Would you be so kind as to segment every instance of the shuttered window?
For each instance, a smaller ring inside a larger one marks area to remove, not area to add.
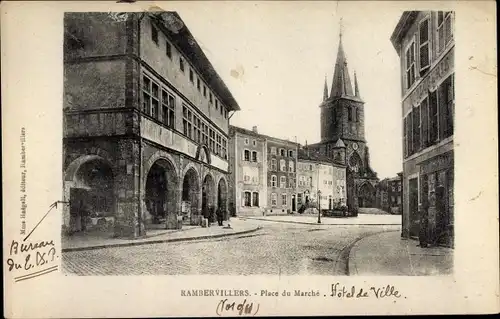
[[[438,137],[438,113],[437,90],[429,93],[429,145],[433,144],[437,141]]]
[[[406,74],[405,72],[406,80],[406,87],[407,89],[411,87],[411,85],[415,82],[416,76],[415,71],[416,67],[415,58],[415,42],[413,41],[408,47],[405,53],[405,68]]]
[[[429,118],[429,98],[427,97],[422,101],[421,106],[421,132],[422,148],[426,148],[429,144],[429,122],[428,124]]]
[[[420,149],[421,144],[420,135],[421,126],[420,119],[420,105],[416,107],[415,107],[413,111],[413,144],[414,152],[418,152]]]
[[[420,72],[424,71],[428,69],[430,65],[430,51],[429,30],[429,19],[427,18],[419,23],[419,48],[420,68]]]

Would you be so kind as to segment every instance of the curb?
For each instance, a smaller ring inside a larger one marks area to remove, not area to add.
[[[108,248],[121,247],[136,246],[149,244],[153,244],[173,242],[177,242],[198,240],[228,237],[255,232],[263,227],[259,226],[254,228],[247,230],[236,232],[222,234],[210,235],[206,235],[191,237],[170,238],[164,239],[155,240],[138,242],[120,243],[115,243],[84,247],[65,248],[60,251],[64,252],[69,252],[101,249]]]
[[[383,232],[379,232],[363,237],[359,238],[351,244],[349,255],[347,261],[347,275],[349,276],[358,274],[358,272],[355,260],[356,258],[356,251],[359,247],[361,241],[368,238],[380,235],[380,234],[394,232],[392,231],[381,231]]]
[[[401,226],[401,224],[399,223],[392,224],[384,223],[369,223],[371,224],[363,223],[354,224],[352,223],[347,223],[327,224],[321,223],[321,224],[309,222],[288,221],[278,220],[272,220],[260,218],[246,217],[238,217],[241,219],[245,219],[258,220],[271,222],[286,223],[300,224],[313,225],[335,226],[360,226],[358,225],[365,226]]]

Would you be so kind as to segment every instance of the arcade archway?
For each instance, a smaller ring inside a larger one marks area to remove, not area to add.
[[[358,206],[361,207],[374,207],[375,203],[376,195],[376,191],[374,187],[370,184],[369,183],[365,183],[359,188],[358,195]]]
[[[158,159],[150,168],[147,176],[145,188],[145,203],[146,211],[144,224],[146,228],[164,228],[169,215],[175,215],[177,207],[176,188],[177,190],[177,178],[175,168],[171,162],[165,159]]]
[[[198,174],[194,168],[190,168],[186,173],[183,178],[182,190],[182,194],[181,201],[182,199],[181,211],[183,215],[183,219],[186,223],[190,221],[192,215],[199,215],[198,206],[198,198],[200,190],[199,179]]]
[[[217,198],[218,206],[222,211],[224,214],[224,219],[227,219],[227,186],[226,182],[222,177],[219,181],[218,186]]]
[[[214,202],[214,182],[213,177],[208,173],[203,180],[202,191],[202,213],[204,217],[209,219],[210,223],[214,221],[214,216],[215,211]]]
[[[65,180],[65,200],[69,202],[69,215],[64,224],[68,233],[71,234],[92,232],[93,234],[112,235],[115,218],[114,176],[112,168],[108,162],[97,156],[83,156],[70,164],[67,170]]]

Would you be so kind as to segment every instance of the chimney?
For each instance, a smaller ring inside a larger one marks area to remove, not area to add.
[[[257,126],[253,126],[252,129],[253,132],[257,134],[258,134],[258,131]]]

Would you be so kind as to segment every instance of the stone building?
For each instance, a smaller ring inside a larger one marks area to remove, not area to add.
[[[229,114],[240,109],[236,101],[178,14],[174,12],[154,13],[67,13],[64,18],[64,122],[63,153],[64,199],[70,203],[63,211],[63,229],[72,233],[97,224],[106,235],[125,237],[143,237],[150,228],[175,228],[182,219],[184,223],[200,224],[202,214],[213,219],[213,208],[226,208],[228,164],[227,154]]]
[[[360,207],[375,207],[375,186],[378,180],[377,175],[370,167],[369,149],[365,137],[365,127],[364,102],[361,97],[356,74],[354,72],[354,90],[350,78],[346,57],[343,47],[341,33],[332,83],[329,91],[325,78],[323,101],[320,106],[321,110],[321,141],[308,147],[318,150],[322,154],[332,158],[335,162],[347,165],[347,202],[349,209],[355,211]]]
[[[401,73],[403,142],[403,203],[402,236],[406,238],[418,236],[421,217],[420,212],[428,211],[430,232],[433,240],[448,246],[453,246],[453,220],[454,204],[453,200],[454,170],[453,140],[454,124],[454,106],[455,102],[454,85],[454,13],[439,11],[409,11],[403,13],[391,37],[391,41],[400,58]]]
[[[232,213],[239,216],[262,215],[274,215],[285,214],[297,211],[296,186],[296,175],[298,143],[258,133],[256,125],[250,130],[230,125],[229,156],[230,174],[229,178],[230,184],[229,201]]]
[[[267,136],[267,156],[268,164],[267,177],[268,193],[266,215],[276,215],[285,214],[297,211],[296,184],[296,171],[297,163],[298,143],[292,142],[288,140]]]
[[[229,131],[229,173],[228,181],[230,190],[228,199],[230,212],[234,215],[239,216],[261,216],[267,206],[267,172],[268,168],[267,155],[267,143],[266,136],[259,134],[256,126],[249,130],[231,125]]]
[[[346,169],[345,165],[334,163],[331,158],[314,151],[309,150],[307,147],[299,148],[298,154],[297,175],[297,203],[299,208],[303,206],[306,209],[311,206],[316,208],[321,207],[321,209],[331,209],[338,208],[342,205],[346,205]],[[320,194],[318,197],[318,190]]]
[[[393,214],[402,214],[402,173],[398,173],[398,177],[387,178],[382,180],[376,185],[377,203],[377,207],[385,211],[389,212]]]

